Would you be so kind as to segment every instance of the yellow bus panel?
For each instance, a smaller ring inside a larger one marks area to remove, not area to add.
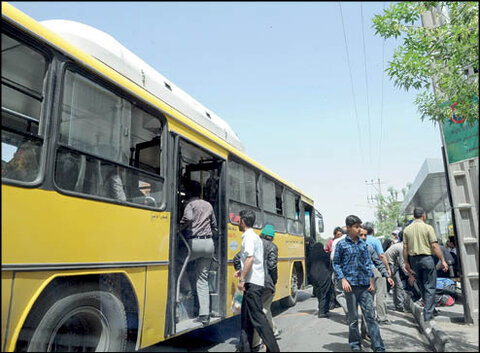
[[[2,185],[2,265],[86,263],[114,263],[153,261],[168,261],[169,251],[170,213],[160,212],[117,205],[70,196],[66,196],[53,191],[30,189]]]
[[[13,272],[9,271],[2,271],[1,288],[2,305],[1,316],[1,345],[2,351],[6,351],[4,346],[7,324],[9,317],[9,309],[12,292]]]
[[[150,266],[147,268],[146,291],[146,297],[143,332],[142,333],[141,348],[142,348],[152,345],[165,339],[164,335],[165,329],[166,311],[168,287],[168,266]]]

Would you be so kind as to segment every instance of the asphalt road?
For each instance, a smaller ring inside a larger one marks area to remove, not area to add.
[[[277,303],[272,304],[272,311],[277,325],[283,332],[278,342],[281,351],[290,352],[347,352],[351,350],[348,344],[348,327],[344,322],[345,317],[341,308],[331,310],[329,318],[317,318],[317,300],[311,296],[311,288],[299,292],[299,300],[295,306],[287,309],[283,308]],[[203,351],[214,352],[234,352],[240,329],[240,321],[237,316],[217,324],[174,338],[142,350],[140,352],[199,352]],[[399,313],[391,310],[393,305],[389,296],[389,315],[392,325],[380,327],[381,332],[387,351],[404,352],[432,352],[426,340],[419,331],[411,313]],[[370,340],[363,340],[363,350],[371,353]]]

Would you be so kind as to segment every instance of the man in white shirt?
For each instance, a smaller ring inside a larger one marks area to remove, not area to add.
[[[245,352],[252,351],[252,342],[255,328],[266,346],[267,352],[278,352],[280,351],[272,329],[263,310],[262,303],[262,296],[264,288],[265,276],[263,254],[263,244],[259,236],[254,232],[252,228],[255,222],[255,213],[251,210],[243,210],[239,213],[240,217],[239,229],[244,232],[242,236],[242,244],[240,254],[241,266],[241,270],[235,272],[234,276],[239,278],[238,289],[244,291],[241,312],[241,322],[240,351]]]
[[[330,256],[330,260],[333,261],[333,259],[336,247],[339,241],[345,238],[346,237],[346,233],[342,233],[344,234],[338,238],[334,239],[333,243],[332,241]]]

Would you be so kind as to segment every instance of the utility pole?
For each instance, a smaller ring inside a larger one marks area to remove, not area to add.
[[[366,179],[365,182],[367,189],[367,200],[369,204],[377,203],[377,206],[379,202],[378,195],[382,195],[381,190],[381,182],[379,177],[375,183],[373,179],[372,180],[371,178],[369,183]],[[376,192],[375,195],[370,194],[369,187],[369,186],[374,188],[375,192]],[[378,188],[375,186],[378,185]]]
[[[448,190],[452,209],[452,221],[456,238],[456,245],[461,264],[462,293],[464,298],[464,312],[465,322],[478,325],[479,276],[478,261],[479,248],[478,239],[478,151],[476,157],[466,159],[461,157],[450,161],[443,124],[439,122],[440,133],[442,141],[442,151],[447,179]],[[428,11],[422,15],[422,27],[431,28],[445,24],[448,20],[448,14],[445,9],[434,8]],[[438,88],[435,75],[432,79],[435,96],[448,102],[448,98],[444,96]]]

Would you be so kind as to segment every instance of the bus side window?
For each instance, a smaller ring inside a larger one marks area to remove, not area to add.
[[[303,230],[302,227],[302,223],[299,218],[300,213],[299,204],[299,196],[295,194],[289,190],[285,190],[284,196],[285,204],[285,215],[287,219],[287,232],[291,234],[301,235]]]
[[[305,237],[310,237],[311,235],[311,224],[310,215],[310,211],[306,210],[304,212],[305,221],[304,224],[304,233]]]
[[[254,227],[257,228],[261,228],[263,224],[263,217],[258,200],[258,196],[259,192],[258,187],[259,174],[252,168],[229,159],[228,170],[229,202],[228,205],[229,220],[231,224],[239,224],[239,212],[244,209],[249,209],[255,212],[256,216]]]
[[[47,59],[39,52],[3,33],[2,34],[2,163],[2,178],[25,182],[33,182],[38,176],[40,168],[40,156],[43,144],[43,139],[41,131],[42,110],[45,94],[45,86],[48,67]]]
[[[162,145],[161,134],[162,136],[163,126],[160,120],[156,117],[135,106],[132,107],[131,131],[128,145],[130,153],[130,165],[149,173],[142,173],[130,174],[128,182],[129,186],[128,190],[131,201],[137,203],[144,203],[149,206],[160,205],[163,199],[163,182],[152,175],[162,175],[161,163]]]
[[[60,188],[84,194],[106,198],[123,203],[131,203],[158,208],[163,202],[163,187],[164,181],[160,174],[162,123],[159,119],[132,104],[127,100],[77,72],[66,70],[60,129],[60,146],[57,153],[56,182]]]
[[[283,214],[283,207],[282,203],[283,187],[266,176],[263,176],[262,181],[263,206],[264,214],[264,222],[271,224],[274,226],[276,232],[280,232],[282,233],[286,232],[286,220]]]
[[[283,215],[283,187],[280,185],[276,183],[275,184],[275,195],[276,209],[276,213],[281,216]]]

